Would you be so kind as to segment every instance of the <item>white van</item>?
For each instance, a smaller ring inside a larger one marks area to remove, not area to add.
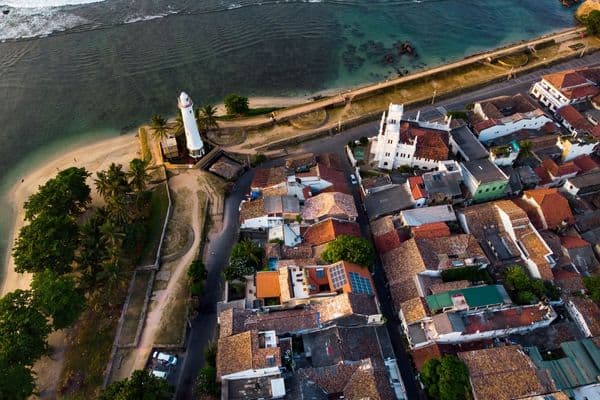
[[[162,379],[166,379],[167,377],[167,372],[165,371],[156,370],[152,370],[151,373],[154,376]]]

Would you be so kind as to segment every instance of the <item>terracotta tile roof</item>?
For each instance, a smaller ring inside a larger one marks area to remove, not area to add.
[[[217,366],[217,375],[218,379],[225,375],[247,370],[281,366],[281,356],[279,347],[261,348],[259,347],[258,331],[247,331],[235,335],[221,338],[218,341]],[[269,363],[269,358],[274,359],[273,364]]]
[[[466,288],[472,286],[468,280],[457,280],[459,281],[445,282],[441,283],[432,285],[428,288],[432,295],[433,294],[444,293],[453,290],[458,290]]]
[[[255,274],[256,292],[256,297],[260,299],[273,298],[279,298],[281,294],[279,279],[279,271],[260,271]]]
[[[534,171],[539,178],[540,179],[539,183],[540,185],[544,185],[548,184],[552,182],[552,179],[548,171],[542,166],[540,166],[536,168],[535,167]]]
[[[416,144],[415,157],[432,160],[444,160],[448,159],[449,151],[449,135],[447,131],[438,130],[423,128],[419,127],[408,122],[405,121],[401,123],[400,132],[400,141],[403,143],[414,143],[415,138],[417,140]]]
[[[576,99],[586,97],[593,97],[600,91],[596,85],[598,82],[598,72],[596,68],[585,69],[573,69],[543,76],[543,78],[569,99]]]
[[[393,230],[383,234],[373,237],[373,241],[376,249],[382,255],[390,251],[399,247],[402,242],[401,238],[396,230]]]
[[[478,133],[479,133],[484,130],[494,126],[497,124],[497,121],[493,119],[485,119],[475,124],[473,128]]]
[[[427,304],[422,297],[416,297],[406,301],[401,304],[400,308],[405,321],[407,325],[420,321],[425,318],[428,314]]]
[[[299,168],[307,167],[311,167],[315,165],[316,161],[315,155],[312,153],[305,153],[300,155],[288,157],[285,162],[285,168],[290,171],[295,171]]]
[[[562,291],[564,293],[569,294],[579,292],[580,294],[582,290],[585,290],[585,286],[583,282],[582,278],[580,274],[574,271],[570,271],[562,268],[555,268],[553,271],[554,276],[554,280],[557,285]]]
[[[576,248],[587,247],[591,245],[586,241],[578,237],[574,236],[564,236],[560,238],[560,239],[562,246],[566,248],[567,249],[572,249]]]
[[[334,396],[342,395],[346,398],[351,399],[390,400],[395,398],[389,385],[387,375],[384,370],[374,365],[370,359],[355,362],[349,361],[345,361],[338,364],[324,367],[299,369],[298,374],[303,379],[318,386],[325,395]]]
[[[428,239],[443,237],[447,237],[451,236],[450,229],[446,223],[442,222],[437,222],[433,223],[427,224],[415,227],[412,227],[411,231],[414,238],[430,238]]]
[[[301,245],[294,247],[285,246],[281,246],[281,255],[282,259],[295,259],[293,260],[302,259],[310,259],[313,255],[313,250],[311,246],[302,244]]]
[[[446,237],[440,237],[431,239],[427,238],[418,238],[414,239],[418,248],[420,256],[428,270],[441,270],[451,268],[453,260],[464,260],[468,258],[487,260],[485,254],[474,236],[469,234],[459,234]]]
[[[574,296],[569,296],[568,299],[574,304],[577,309],[582,315],[593,337],[594,336],[600,336],[600,308],[595,302],[590,299],[586,297]]]
[[[576,130],[589,132],[593,129],[593,125],[576,109],[571,105],[566,105],[557,110],[557,113]]]
[[[537,229],[544,229],[544,224],[543,215],[539,211],[536,205],[529,201],[524,198],[516,198],[511,200],[520,208],[525,211],[531,222]]]
[[[551,122],[547,122],[541,129],[544,133],[548,134],[552,134],[558,132],[559,130],[555,123]]]
[[[476,398],[490,400],[510,400],[524,396],[528,396],[542,394],[548,391],[539,379],[535,366],[529,357],[525,355],[520,346],[503,346],[489,349],[470,351],[457,354],[466,365],[470,373],[472,388]]]
[[[427,192],[425,188],[423,178],[420,176],[413,176],[408,178],[409,188],[410,186],[412,196],[415,201],[422,198],[427,198],[428,196]]]
[[[468,314],[463,317],[465,328],[464,333],[473,334],[479,332],[498,330],[516,327],[521,327],[530,325],[534,323],[544,321],[548,310],[540,309],[539,305],[531,305],[533,306],[514,307],[495,311],[491,311]]]
[[[542,165],[550,174],[556,178],[560,177],[574,173],[580,172],[580,169],[572,161],[564,163],[558,166],[553,160],[548,158],[543,161]]]
[[[559,226],[564,222],[571,224],[575,222],[568,200],[555,188],[550,189],[538,189],[525,191],[523,195],[525,199],[531,200],[539,206],[542,213],[548,229],[553,229]]]
[[[539,109],[528,96],[521,93],[518,93],[512,96],[500,96],[482,101],[479,103],[486,117],[493,119],[501,119],[514,114],[521,113],[529,113]]]
[[[306,200],[302,214],[303,220],[312,221],[328,217],[345,217],[353,219],[358,216],[354,200],[354,198],[350,195],[337,192],[331,193],[322,193]]]
[[[286,182],[286,173],[284,167],[274,167],[272,168],[258,168],[255,173],[254,177],[251,184],[251,188],[263,189],[280,184]]]
[[[339,170],[334,169],[322,163],[318,163],[316,167],[317,168],[318,176],[322,179],[331,183],[333,185],[326,190],[332,192],[334,191],[348,194],[352,193],[348,184],[347,178],[344,172]]]
[[[373,236],[377,236],[385,234],[395,230],[394,219],[392,216],[385,216],[378,219],[371,221],[370,224],[371,232]]]
[[[343,293],[335,296],[320,298],[315,298],[313,305],[315,309],[319,312],[321,322],[326,323],[341,318],[357,315],[366,316],[380,314],[376,304],[374,296],[364,294],[348,293]]]
[[[433,343],[433,344],[415,349],[411,350],[411,355],[414,363],[417,370],[420,371],[425,362],[431,359],[435,358],[439,358],[443,355],[440,348],[437,343]]]
[[[315,246],[324,244],[329,242],[341,235],[348,235],[357,237],[361,237],[360,229],[357,223],[330,218],[321,222],[311,225],[305,232],[303,236],[305,243]]]
[[[251,313],[243,322],[244,329],[253,329],[263,331],[274,330],[279,335],[319,328],[319,314],[317,310],[313,309],[290,309],[281,311],[273,311],[266,314]],[[240,317],[244,317],[242,314]]]
[[[241,221],[247,220],[260,217],[265,215],[264,206],[264,198],[259,199],[250,201],[246,201],[242,203],[240,213],[240,217]]]
[[[416,274],[425,271],[425,265],[419,254],[419,250],[413,238],[403,243],[397,248],[383,255],[382,258],[383,265],[394,304],[398,311],[402,303],[419,295],[415,278]]]
[[[581,155],[572,160],[575,165],[583,172],[588,172],[600,168],[600,165],[593,159],[588,155]],[[600,127],[600,125],[597,126]]]

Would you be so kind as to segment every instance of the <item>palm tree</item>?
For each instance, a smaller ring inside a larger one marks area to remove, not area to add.
[[[166,119],[160,115],[156,114],[156,115],[152,116],[150,126],[154,130],[153,135],[157,140],[163,140],[168,136],[167,123]]]
[[[179,112],[171,126],[171,130],[174,136],[178,136],[184,132],[184,126],[183,119],[181,113],[182,112]]]
[[[139,194],[145,191],[147,183],[149,179],[148,168],[148,160],[143,160],[136,158],[131,160],[129,165],[130,169],[127,175],[130,179],[129,185],[133,188],[133,190]]]
[[[119,230],[118,226],[108,219],[105,223],[100,226],[101,240],[106,245],[108,252],[108,261],[110,264],[114,264],[118,263],[119,255],[121,248],[122,240],[125,235]]]
[[[118,164],[112,163],[107,171],[101,171],[97,172],[97,177],[95,181],[96,188],[99,194],[103,197],[106,202],[120,194],[127,193],[130,189],[127,180],[127,174],[122,169],[122,165]]]
[[[216,116],[217,109],[212,105],[208,104],[203,106],[196,110],[196,117],[199,125],[202,130],[207,131],[213,128],[217,129],[219,128]]]

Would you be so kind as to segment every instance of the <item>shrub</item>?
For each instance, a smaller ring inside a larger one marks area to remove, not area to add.
[[[249,110],[248,98],[241,96],[232,93],[226,96],[224,100],[224,103],[228,114],[235,115],[246,114]]]
[[[444,282],[448,282],[462,280],[468,280],[471,282],[479,282],[483,281],[487,284],[493,283],[493,279],[491,277],[489,273],[486,269],[482,269],[474,266],[468,267],[454,268],[443,270],[441,275]]]
[[[341,260],[346,261],[366,267],[370,267],[373,265],[375,252],[371,242],[364,238],[345,235],[340,235],[333,241],[328,244],[322,255],[323,260],[329,263],[333,263]]]
[[[190,292],[193,297],[201,297],[204,292],[204,282],[202,281],[197,281],[199,282],[195,282],[192,284]]]
[[[267,160],[267,158],[264,154],[260,153],[256,153],[252,158],[251,164],[252,166],[256,166],[262,163]]]

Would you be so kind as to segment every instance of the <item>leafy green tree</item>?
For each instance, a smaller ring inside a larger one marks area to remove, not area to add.
[[[196,379],[194,390],[197,395],[210,395],[215,396],[219,394],[220,389],[216,381],[216,371],[215,367],[211,366],[206,366],[200,370]]]
[[[226,109],[228,114],[233,115],[241,115],[246,114],[249,110],[249,103],[247,97],[240,96],[232,93],[225,97],[224,102]]]
[[[147,160],[143,160],[136,158],[131,160],[129,165],[130,169],[127,175],[130,179],[129,184],[130,186],[135,192],[140,193],[146,190],[146,187],[149,180],[148,167],[149,162]]]
[[[600,303],[600,276],[593,276],[589,277],[583,277],[583,281],[585,285],[589,295],[595,302]]]
[[[210,342],[204,350],[204,356],[206,364],[213,367],[216,367],[216,359],[218,351],[217,342],[212,341],[214,342]]]
[[[40,214],[45,213],[53,215],[77,215],[86,210],[91,200],[90,195],[90,187],[86,184],[86,180],[90,175],[85,168],[80,168],[72,167],[59,172],[55,178],[51,179],[39,188],[37,192],[29,197],[24,206],[25,212],[25,219],[30,221]]]
[[[466,111],[456,110],[452,110],[454,111],[448,111],[446,115],[449,117],[451,117],[454,119],[461,119],[467,121],[468,121],[468,115]]]
[[[12,364],[4,360],[0,359],[0,382],[0,399],[25,400],[29,398],[35,391],[36,386],[33,372],[30,367],[16,364]]]
[[[421,370],[420,377],[428,396],[434,399],[441,400],[461,400],[470,398],[470,387],[468,370],[464,364],[458,357],[451,355],[446,355],[439,359],[431,359],[425,362]]]
[[[224,268],[223,273],[224,278],[229,281],[238,280],[244,280],[244,276],[253,275],[256,271],[256,266],[249,263],[247,259],[236,257],[231,257],[228,265]]]
[[[168,135],[168,129],[167,120],[160,115],[156,114],[158,115],[153,115],[151,119],[150,126],[153,130],[153,135],[155,139],[160,140],[165,139]]]
[[[246,259],[249,264],[256,268],[261,264],[262,256],[263,258],[264,250],[260,246],[253,241],[249,239],[244,239],[234,245],[231,252],[231,258],[241,258]]]
[[[192,262],[189,268],[187,273],[189,278],[194,281],[198,281],[207,279],[208,275],[206,268],[202,260],[197,259]]]
[[[531,156],[532,155],[533,143],[530,141],[524,140],[519,143],[520,150],[519,157],[520,158],[526,158]]]
[[[346,261],[366,267],[370,267],[373,265],[375,253],[371,242],[365,238],[346,235],[340,235],[333,241],[328,244],[325,250],[322,254],[322,259],[330,264],[338,261]]]
[[[170,400],[173,396],[173,387],[168,384],[165,380],[151,375],[148,371],[142,370],[135,370],[131,377],[124,380],[115,382],[109,385],[100,395],[99,400]]]
[[[30,366],[47,351],[47,338],[50,332],[50,328],[44,315],[38,311],[34,303],[31,291],[16,290],[7,294],[0,299],[0,360],[11,365]]]
[[[586,27],[591,34],[596,35],[600,33],[600,11],[598,10],[592,10],[584,19],[583,17],[583,22]]]
[[[213,105],[207,104],[197,109],[196,116],[199,126],[201,130],[207,131],[213,128],[218,129],[218,124],[216,116],[217,110]]]
[[[515,301],[519,304],[532,304],[545,297],[555,300],[560,296],[560,292],[557,287],[550,283],[546,283],[540,279],[530,277],[521,266],[515,265],[508,268],[505,272],[505,282],[507,287],[512,293]]]
[[[78,244],[78,227],[70,216],[53,216],[45,214],[41,214],[29,224],[23,227],[20,232],[12,252],[17,272],[38,272],[48,268],[60,274],[70,272]]]
[[[74,277],[63,275],[61,276],[50,270],[46,270],[35,274],[34,275],[31,286],[35,303],[39,310],[47,317],[51,317],[54,329],[62,329],[67,327],[74,323],[79,317],[84,308],[85,302],[85,297],[77,287]]]
[[[97,172],[95,182],[96,188],[99,193],[107,203],[113,198],[124,195],[130,191],[127,175],[123,170],[120,164],[111,163],[108,169],[109,170]]]

